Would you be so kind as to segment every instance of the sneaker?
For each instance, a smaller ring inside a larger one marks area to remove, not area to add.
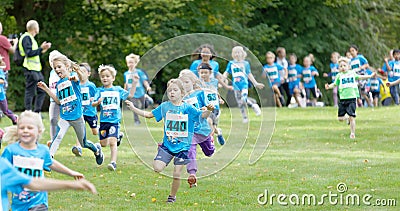
[[[247,118],[243,118],[242,122],[245,124],[248,123],[248,118],[246,117]]]
[[[197,187],[197,179],[195,175],[194,174],[190,174],[187,180],[189,184],[189,186],[190,188],[195,187]]]
[[[261,115],[261,110],[258,104],[253,104],[252,107],[256,115],[257,116]]]
[[[75,156],[80,157],[82,156],[82,148],[78,146],[73,146],[72,148],[72,152]]]
[[[170,196],[169,194],[167,201],[165,202],[170,203],[174,203],[176,200],[176,196]]]
[[[120,146],[122,140],[124,136],[124,133],[123,132],[119,132],[119,135],[117,141],[117,146]]]
[[[117,167],[117,166],[115,162],[110,162],[112,163],[108,164],[107,168],[111,171],[115,171]]]
[[[97,152],[98,152],[97,156],[95,152],[96,162],[99,166],[100,165],[104,162],[104,157],[101,146],[99,143],[96,143],[95,145],[98,150]]]
[[[140,121],[136,121],[135,120],[134,125],[136,125],[136,126],[141,124],[141,122]]]
[[[350,139],[355,139],[355,134],[353,133],[350,134]]]
[[[224,145],[225,144],[225,140],[223,136],[222,135],[218,135],[217,138],[218,142],[220,145]]]

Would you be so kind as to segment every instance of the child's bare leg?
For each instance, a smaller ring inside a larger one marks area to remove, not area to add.
[[[173,175],[173,180],[171,188],[170,196],[175,197],[178,190],[180,186],[180,178],[182,170],[184,166],[185,165],[175,165]]]
[[[110,147],[111,155],[111,164],[112,162],[116,163],[117,159],[118,150],[117,149],[117,139],[114,137],[110,137],[108,138]]]
[[[355,132],[356,126],[355,117],[350,116],[349,119],[350,123],[350,127],[351,135],[352,133],[355,137]]]
[[[278,107],[282,107],[281,100],[280,102],[281,94],[278,87],[275,85],[274,86],[273,84],[272,89],[274,93],[274,96],[276,104]]]
[[[98,135],[98,129],[96,128],[91,128],[92,134],[94,135]]]
[[[300,90],[298,88],[294,88],[293,93],[294,93],[293,97],[294,95],[295,100],[299,107],[301,107],[300,101],[299,96],[300,98]]]

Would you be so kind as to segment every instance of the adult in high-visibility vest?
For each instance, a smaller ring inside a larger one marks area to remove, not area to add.
[[[40,113],[46,93],[41,89],[36,86],[39,81],[44,81],[44,77],[41,71],[42,67],[40,60],[40,55],[45,52],[51,47],[51,43],[44,41],[39,48],[38,44],[34,38],[39,32],[39,25],[37,21],[33,20],[29,20],[26,25],[27,32],[22,35],[18,46],[21,54],[24,58],[23,67],[25,79],[25,95],[24,100],[25,110],[32,110]],[[34,97],[35,99],[35,105],[33,110],[32,108],[32,102]]]

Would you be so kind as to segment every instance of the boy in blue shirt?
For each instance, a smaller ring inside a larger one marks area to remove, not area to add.
[[[120,104],[121,100],[131,99],[134,95],[139,78],[136,76],[132,78],[132,87],[129,92],[121,87],[113,85],[117,72],[113,66],[107,65],[102,65],[98,68],[98,72],[103,86],[97,88],[97,95],[94,102],[93,101],[92,106],[96,107],[100,104],[100,124],[99,133],[100,143],[102,147],[110,146],[111,155],[110,162],[108,165],[108,170],[115,171],[117,167],[117,142],[118,140],[121,116],[121,111]]]
[[[307,104],[311,104],[313,107],[316,103],[317,93],[317,88],[316,83],[315,76],[319,76],[318,70],[313,66],[311,65],[312,63],[310,56],[306,56],[303,60],[303,66],[301,77],[303,78],[303,82],[305,90],[306,90]],[[312,101],[311,99],[311,93],[313,97]]]

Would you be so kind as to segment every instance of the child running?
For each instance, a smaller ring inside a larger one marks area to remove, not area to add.
[[[111,155],[110,162],[107,167],[111,171],[115,171],[117,167],[117,156],[118,150],[117,150],[121,116],[121,111],[120,104],[121,100],[131,99],[134,95],[139,78],[137,76],[133,78],[132,87],[129,92],[121,87],[113,85],[117,72],[113,66],[107,65],[99,65],[98,71],[100,78],[101,82],[104,86],[97,88],[97,95],[95,100],[92,104],[92,106],[96,107],[100,104],[100,124],[99,133],[100,143],[102,147],[110,146]]]
[[[303,67],[301,77],[303,78],[304,86],[306,92],[307,104],[310,105],[315,106],[316,102],[317,94],[317,87],[316,83],[315,76],[319,76],[318,70],[312,65],[312,61],[311,57],[307,56],[303,58]],[[311,94],[313,95],[313,99],[311,101]]]
[[[153,166],[155,172],[161,172],[170,162],[174,158],[174,165],[173,179],[170,193],[167,200],[168,203],[172,203],[176,201],[176,195],[180,185],[180,179],[183,167],[190,162],[188,155],[188,151],[191,145],[194,131],[195,123],[198,123],[200,118],[207,118],[213,109],[212,105],[207,106],[206,110],[202,111],[189,104],[182,101],[185,94],[184,86],[181,80],[177,79],[170,79],[167,84],[167,95],[170,101],[163,102],[156,108],[150,112],[141,110],[135,107],[131,101],[125,101],[129,109],[141,116],[148,118],[155,118],[157,122],[164,120],[164,132],[163,143],[159,146],[157,155],[154,159]]]
[[[59,120],[60,112],[60,106],[50,97],[49,113],[50,127],[50,136],[51,140],[47,143],[50,147],[52,141],[55,137],[55,136],[57,129],[57,125]],[[54,50],[50,52],[49,57],[49,63],[52,70],[50,72],[49,81],[48,86],[52,92],[56,95],[57,95],[56,87],[57,83],[60,79],[60,78],[56,72],[55,72],[53,64],[53,59],[57,56],[61,55],[60,51]]]
[[[267,65],[266,63],[263,67],[262,77],[265,78],[268,76],[270,86],[274,94],[274,99],[277,107],[282,107],[282,105],[285,101],[282,95],[281,96],[280,87],[282,83],[284,83],[287,78],[287,70],[282,66],[276,63],[275,62],[275,54],[270,51],[269,50],[266,54],[266,59]],[[284,76],[280,76],[280,75],[283,71],[286,75]],[[290,101],[290,98],[286,100]]]
[[[78,179],[84,178],[83,174],[72,170],[51,158],[49,150],[46,145],[39,144],[39,141],[44,130],[44,126],[39,114],[31,111],[26,111],[21,114],[17,126],[12,126],[8,128],[4,138],[5,142],[16,142],[8,145],[4,150],[2,157],[6,159],[19,171],[29,176],[36,178],[44,178],[44,170],[48,171],[52,170]],[[48,210],[48,199],[47,192],[36,192],[26,189],[20,190],[12,193],[12,210]]]
[[[293,53],[289,55],[288,75],[289,83],[289,89],[290,95],[294,97],[296,102],[298,105],[298,107],[302,107],[302,103],[300,101],[301,93],[302,95],[300,88],[300,76],[302,71],[302,67],[298,64],[297,63],[297,58],[296,54]]]
[[[97,88],[96,90],[96,85],[90,81],[89,82],[89,77],[91,74],[91,68],[89,64],[87,63],[83,63],[79,64],[79,66],[81,74],[82,73],[80,81],[80,83],[82,98],[83,115],[84,121],[88,124],[91,129],[92,134],[96,136],[98,135],[98,125],[97,108],[92,106],[91,103],[93,100],[96,94]],[[82,149],[80,144],[78,140],[76,146],[72,146],[72,152],[77,156],[82,156]]]
[[[210,125],[212,130],[211,134],[217,134],[217,139],[220,145],[225,145],[225,140],[222,134],[222,129],[218,127],[220,112],[220,103],[222,104],[225,102],[221,98],[218,92],[218,79],[210,77],[213,71],[211,66],[207,63],[201,63],[198,67],[198,73],[202,82],[201,85],[203,90],[205,94],[206,100],[214,106],[214,110],[213,111],[208,119]],[[221,80],[222,85],[229,90],[233,90],[233,87],[228,85]]]
[[[61,54],[53,59],[53,65],[56,72],[60,79],[56,85],[56,94],[54,94],[44,82],[39,82],[38,87],[44,90],[56,103],[60,105],[60,119],[57,128],[57,132],[50,146],[50,153],[53,158],[60,144],[68,129],[71,125],[73,128],[82,147],[88,148],[93,152],[96,158],[96,162],[99,166],[103,163],[104,159],[100,144],[94,144],[86,139],[86,129],[82,111],[82,99],[79,81],[85,73],[75,64],[64,55]]]
[[[339,73],[337,74],[335,82],[330,84],[325,84],[325,89],[331,89],[336,86],[340,87],[339,88],[339,95],[340,101],[338,107],[338,120],[343,121],[348,118],[350,125],[350,139],[355,139],[355,134],[356,124],[355,120],[356,116],[356,102],[358,95],[358,91],[357,80],[363,80],[368,79],[375,76],[375,73],[368,75],[359,75],[350,69],[349,60],[346,58],[342,57],[338,60],[339,66]],[[349,117],[345,117],[346,113]]]
[[[194,133],[188,156],[191,162],[187,164],[187,172],[190,174],[188,178],[188,182],[190,187],[197,187],[197,182],[196,173],[198,169],[196,160],[197,154],[197,145],[201,145],[200,146],[204,154],[208,157],[212,156],[215,150],[215,148],[212,137],[212,130],[207,120],[208,119],[201,118],[199,123],[195,123]],[[183,83],[186,95],[182,100],[187,103],[192,105],[198,109],[201,109],[207,106],[205,91],[201,90],[200,82],[201,83],[194,73],[189,70],[182,70],[180,73],[179,78]]]
[[[330,68],[331,71],[328,73],[323,73],[323,77],[331,77],[333,83],[335,80],[336,76],[338,72],[338,68],[339,64],[338,65],[338,60],[340,56],[341,55],[337,52],[333,52],[331,55],[331,59]],[[338,100],[337,87],[334,87],[332,90],[333,96],[332,94],[333,102],[334,107],[337,107],[338,105]]]
[[[139,77],[138,83],[136,85],[136,90],[132,99],[132,102],[136,105],[134,106],[143,109],[145,108],[145,96],[146,92],[150,92],[151,88],[148,81],[147,75],[140,69],[136,68],[136,67],[140,60],[139,56],[132,53],[127,56],[126,57],[126,63],[128,67],[128,69],[124,74],[124,89],[128,91],[129,92],[132,87],[133,76],[134,77]],[[135,125],[139,125],[140,124],[140,120],[138,115],[134,113],[134,121]]]
[[[0,56],[0,65],[1,63],[0,72],[0,108],[1,112],[5,115],[11,120],[13,125],[16,125],[17,123],[17,117],[8,107],[8,103],[6,97],[5,89],[6,77],[4,72],[5,64],[5,63],[2,56]]]
[[[256,114],[257,115],[261,115],[261,109],[257,103],[252,103],[248,98],[248,84],[249,86],[248,78],[252,82],[254,86],[260,89],[264,88],[264,84],[258,83],[251,72],[249,61],[245,61],[247,54],[244,49],[240,46],[235,46],[232,50],[232,58],[235,60],[230,61],[227,65],[226,70],[223,74],[223,78],[224,76],[225,80],[230,73],[232,76],[232,81],[234,89],[235,97],[241,112],[242,116],[242,123],[248,123],[248,118],[246,110],[247,104],[252,107]]]

